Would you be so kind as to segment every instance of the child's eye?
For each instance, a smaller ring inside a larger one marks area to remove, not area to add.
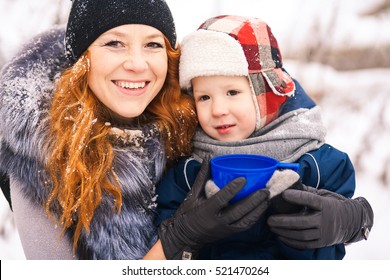
[[[147,47],[152,48],[164,48],[164,45],[158,42],[149,42],[147,45]]]
[[[123,46],[123,43],[119,41],[113,40],[111,41],[110,41],[104,44],[104,46],[113,47],[115,48]]]
[[[234,96],[240,93],[239,92],[238,90],[229,90],[228,92],[227,90],[227,95],[230,96]]]

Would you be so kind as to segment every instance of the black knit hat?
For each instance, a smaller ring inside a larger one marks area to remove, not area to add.
[[[69,16],[65,39],[66,53],[71,61],[75,62],[100,35],[108,30],[121,25],[130,24],[144,24],[155,28],[162,32],[167,38],[174,49],[176,42],[176,34],[174,21],[170,9],[164,0],[73,0]]]

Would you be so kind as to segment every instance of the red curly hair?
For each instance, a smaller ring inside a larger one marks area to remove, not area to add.
[[[88,86],[87,79],[89,65],[87,52],[70,68],[65,71],[57,83],[50,112],[51,123],[50,134],[52,141],[52,150],[48,166],[52,182],[52,189],[46,205],[48,213],[59,213],[59,222],[63,227],[63,232],[68,228],[75,226],[73,248],[76,248],[80,234],[83,229],[89,231],[89,226],[95,211],[101,201],[103,195],[109,194],[115,202],[113,211],[120,212],[122,201],[120,186],[112,167],[114,155],[112,146],[107,137],[110,127],[105,124],[111,119],[108,110],[96,97]],[[192,98],[181,92],[178,77],[178,66],[180,54],[180,48],[174,49],[170,46],[169,42],[165,37],[168,59],[168,73],[163,87],[141,116],[136,119],[141,124],[153,122],[157,124],[163,137],[168,164],[172,163],[182,156],[189,155],[192,150],[191,142],[197,123],[194,106]]]

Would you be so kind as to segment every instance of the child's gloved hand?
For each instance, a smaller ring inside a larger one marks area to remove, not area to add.
[[[362,197],[351,199],[327,190],[308,187],[307,191],[293,190],[286,190],[283,194],[283,198],[295,204],[305,206],[305,211],[297,213],[273,215],[269,217],[268,221],[271,231],[278,235],[281,241],[292,247],[300,249],[312,249],[330,246],[343,243],[351,243],[366,239],[373,225],[374,214],[372,209],[368,202]]]
[[[266,187],[270,192],[270,198],[271,202],[270,207],[273,214],[281,214],[296,213],[301,211],[305,208],[303,206],[291,203],[282,198],[282,192],[288,189],[292,189],[305,190],[307,189],[305,185],[303,185],[300,179],[299,174],[292,170],[288,169],[283,170],[276,170],[269,181],[267,182]]]

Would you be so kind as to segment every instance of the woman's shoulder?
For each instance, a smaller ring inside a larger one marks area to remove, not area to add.
[[[43,136],[47,130],[44,120],[47,116],[52,99],[52,94],[55,86],[54,80],[69,64],[64,51],[64,42],[65,28],[58,26],[51,29],[34,37],[22,47],[18,53],[2,68],[0,75],[0,129],[4,142],[14,150],[18,152],[22,148],[24,153],[31,157],[36,154],[37,146],[42,145]]]
[[[30,40],[23,44],[19,51],[5,64],[1,71],[1,77],[2,85],[7,79],[14,78],[27,78],[32,71],[48,75],[52,80],[57,73],[70,65],[68,59],[66,58],[64,45],[65,27],[63,26],[56,26],[44,32],[38,34],[31,38]]]

